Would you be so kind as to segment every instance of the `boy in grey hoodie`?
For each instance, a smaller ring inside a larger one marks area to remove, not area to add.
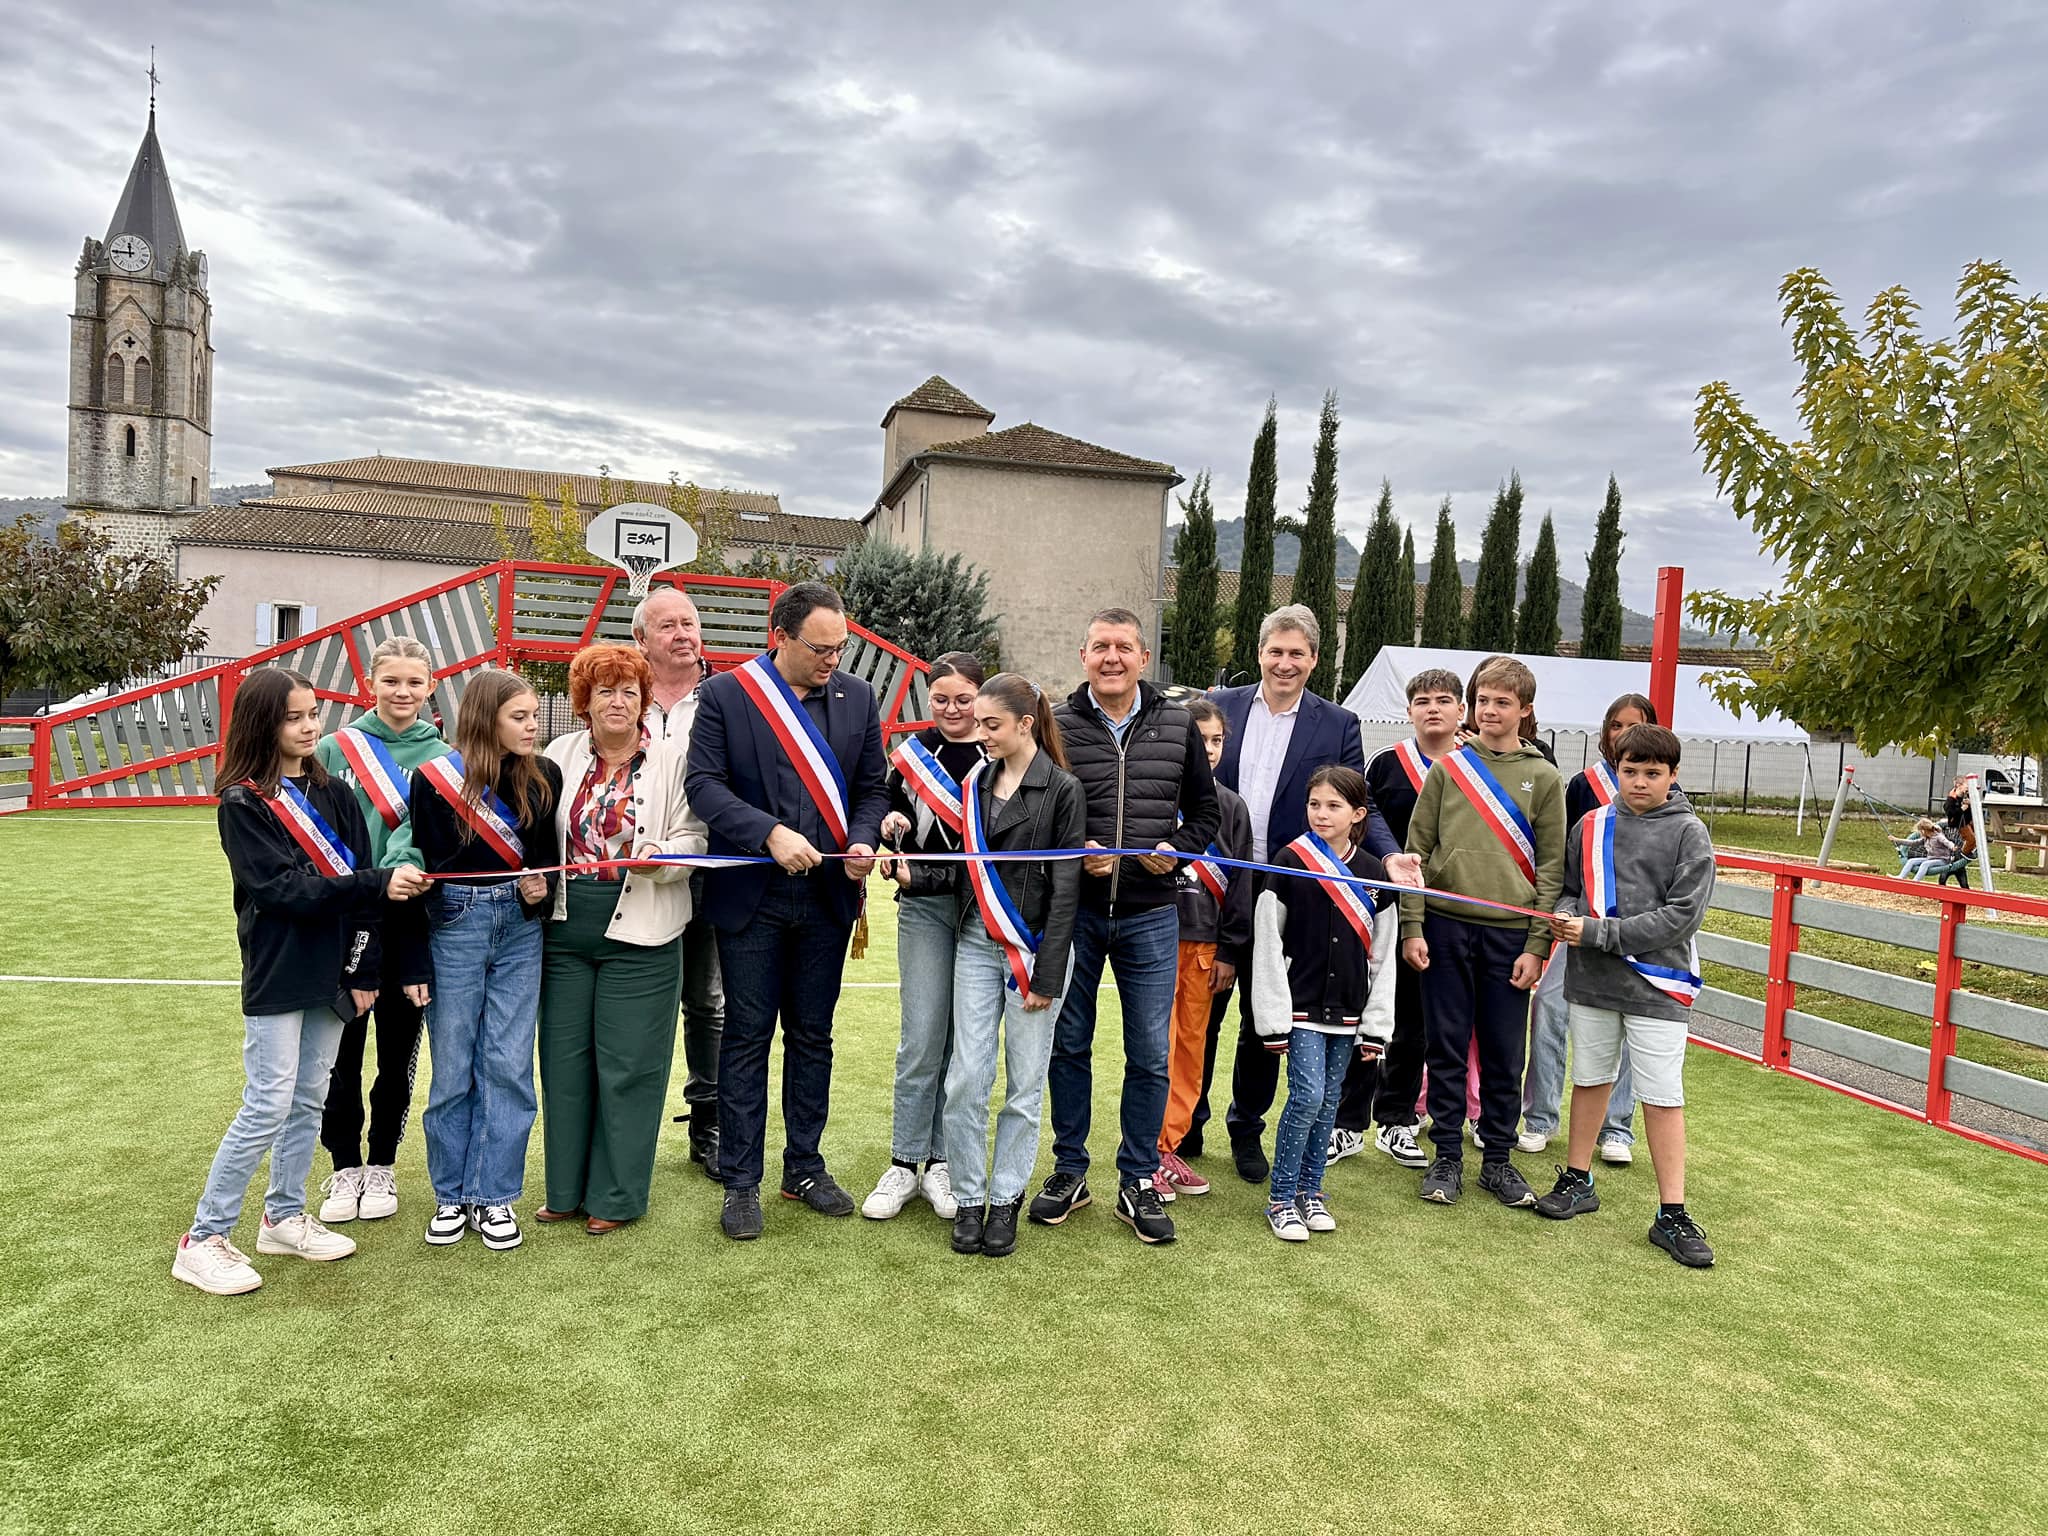
[[[1648,724],[1629,727],[1616,744],[1618,800],[1580,818],[1567,849],[1562,894],[1551,928],[1556,940],[1576,948],[1564,977],[1572,1041],[1573,1089],[1568,1158],[1553,1190],[1535,1203],[1538,1214],[1560,1220],[1599,1209],[1590,1164],[1625,1039],[1630,1053],[1660,1195],[1660,1211],[1649,1232],[1650,1241],[1690,1268],[1714,1263],[1703,1232],[1685,1209],[1682,1071],[1690,1007],[1700,988],[1695,937],[1703,924],[1716,870],[1710,836],[1674,783],[1680,757],[1679,739],[1667,729]]]

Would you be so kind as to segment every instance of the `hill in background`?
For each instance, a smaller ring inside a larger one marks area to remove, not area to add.
[[[33,516],[38,534],[48,538],[62,518],[64,504],[61,497],[22,497],[18,498],[0,498],[0,524],[11,524],[25,512]],[[247,499],[271,496],[272,485],[268,481],[251,484],[213,487],[211,498],[213,505],[236,505]]]

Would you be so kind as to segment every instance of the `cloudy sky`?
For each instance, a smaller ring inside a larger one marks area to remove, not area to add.
[[[1701,474],[1689,423],[1696,388],[1726,377],[1775,425],[1794,424],[1774,288],[1788,269],[1818,265],[1858,312],[1879,286],[1906,283],[1944,330],[1962,264],[1996,256],[2036,287],[2048,222],[2048,110],[2039,105],[2048,9],[2033,3],[1286,5],[1031,5],[985,20],[970,7],[852,5],[101,4],[86,30],[69,0],[8,0],[0,57],[0,495],[54,494],[64,483],[66,317],[80,241],[105,229],[145,121],[147,46],[159,46],[161,137],[188,239],[209,254],[216,307],[216,482],[257,480],[268,465],[380,452],[717,482],[778,493],[793,512],[857,515],[879,487],[880,418],[890,401],[938,371],[996,412],[1216,476],[1219,512],[1237,513],[1250,443],[1268,393],[1282,405],[1282,506],[1301,501],[1321,390],[1341,393],[1343,526],[1358,535],[1384,474],[1425,552],[1437,498],[1452,494],[1470,555],[1495,482],[1519,467],[1533,514],[1555,511],[1567,575],[1578,575],[1608,472],[1619,475],[1627,510],[1626,596],[1647,609],[1657,563],[1684,563],[1693,585],[1759,586],[1771,573]]]

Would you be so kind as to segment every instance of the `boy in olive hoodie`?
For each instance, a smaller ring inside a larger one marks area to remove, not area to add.
[[[1462,1191],[1463,1096],[1468,1048],[1476,1034],[1480,1065],[1480,1135],[1485,1147],[1479,1185],[1509,1207],[1532,1208],[1537,1196],[1509,1159],[1519,1115],[1529,997],[1552,945],[1549,922],[1456,902],[1448,895],[1402,895],[1402,957],[1420,974],[1431,1131],[1437,1155],[1422,1179],[1421,1198],[1435,1203],[1452,1204]],[[1422,858],[1424,882],[1430,888],[1547,912],[1554,910],[1561,889],[1565,835],[1563,782],[1558,772],[1519,732],[1536,696],[1534,673],[1513,658],[1493,657],[1472,678],[1477,742],[1442,756],[1430,767],[1410,820],[1405,850]]]

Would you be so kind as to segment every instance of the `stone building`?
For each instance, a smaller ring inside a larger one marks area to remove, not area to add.
[[[114,537],[118,550],[169,554],[174,537],[203,511],[209,499],[213,354],[205,256],[187,247],[158,140],[152,103],[147,128],[103,240],[87,239],[78,262],[70,347],[67,514],[93,520]]]
[[[1030,675],[1048,689],[1065,690],[1080,679],[1078,654],[1088,615],[1111,605],[1130,608],[1141,615],[1156,653],[1169,495],[1182,478],[1171,465],[1125,455],[1027,422],[992,432],[994,414],[936,375],[889,407],[883,421],[882,491],[861,524],[869,534],[918,550],[958,553],[990,576],[993,608],[1000,614],[1003,665]]]

